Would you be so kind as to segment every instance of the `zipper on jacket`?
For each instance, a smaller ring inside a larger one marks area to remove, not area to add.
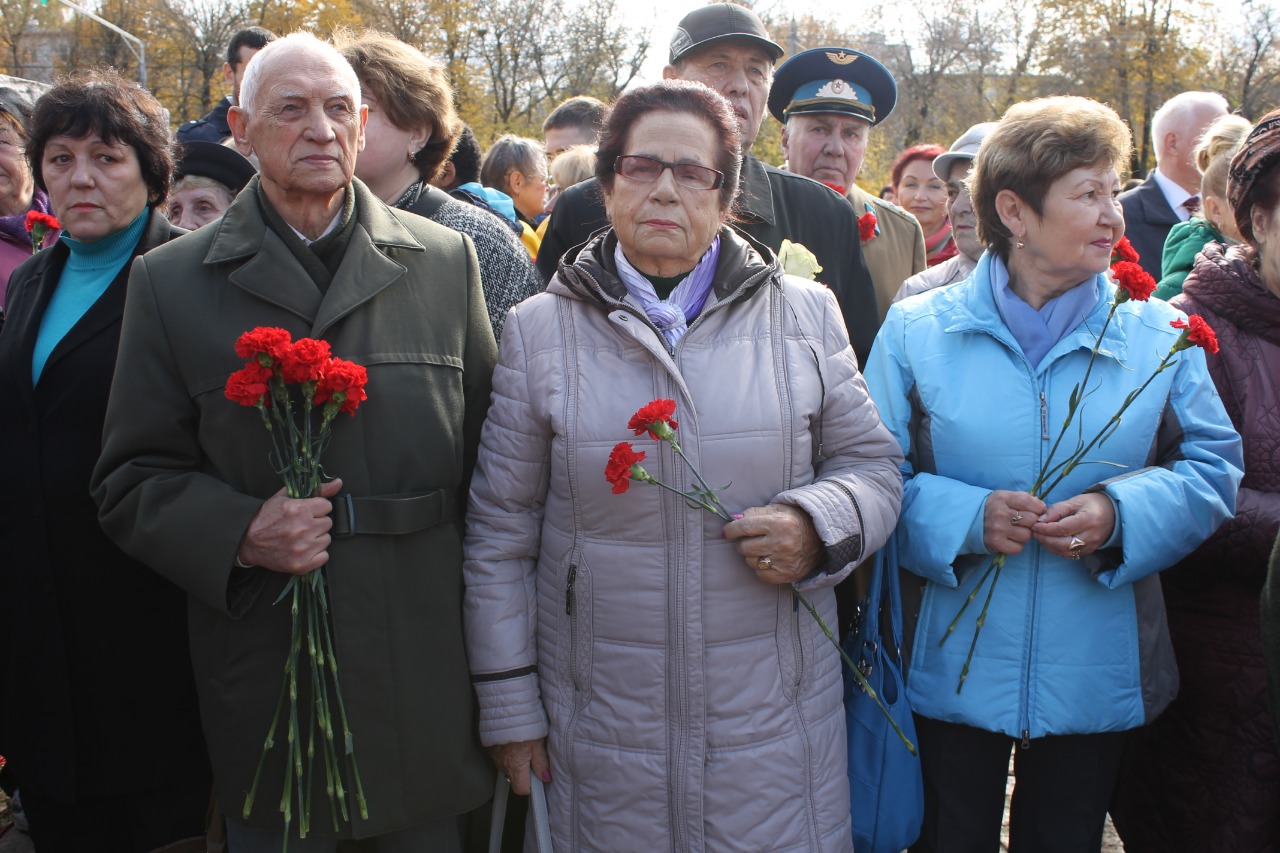
[[[797,690],[797,702],[799,688],[803,681],[805,664],[803,649],[803,635],[801,627],[801,618],[799,614],[799,592],[793,588],[792,592],[793,610],[793,628],[795,640],[796,672],[794,686]]]
[[[577,568],[575,563],[569,566],[566,589],[566,614],[572,616],[574,599],[573,598],[573,590],[576,578],[576,574]]]
[[[1040,402],[1040,416],[1042,432],[1042,440],[1050,440],[1048,424],[1048,417],[1047,402],[1045,393],[1041,391],[1039,396]]]
[[[1022,749],[1029,749],[1031,745],[1028,729],[1023,729],[1021,733],[1021,743],[1020,745]]]

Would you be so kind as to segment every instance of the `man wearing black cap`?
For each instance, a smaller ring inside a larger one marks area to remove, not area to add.
[[[815,254],[823,269],[817,278],[832,289],[839,301],[853,347],[861,363],[865,362],[879,322],[873,287],[856,236],[857,223],[852,208],[838,196],[814,181],[763,164],[749,153],[764,117],[775,64],[784,50],[770,39],[760,19],[747,8],[728,3],[718,3],[697,8],[682,19],[671,41],[669,65],[664,68],[664,79],[680,78],[704,83],[729,99],[739,119],[744,159],[737,225],[743,231],[777,252],[784,238],[802,244]],[[565,252],[586,242],[593,232],[608,224],[595,179],[570,187],[558,200],[539,251],[538,268],[550,279]]]
[[[853,49],[829,47],[807,50],[792,57],[779,67],[769,99],[769,110],[783,125],[782,146],[789,170],[842,189],[858,216],[874,215],[875,227],[862,240],[862,251],[875,288],[879,314],[877,323],[883,320],[892,299],[904,280],[926,269],[925,237],[916,219],[898,207],[862,190],[855,182],[865,154],[871,128],[888,117],[896,104],[897,88],[891,73],[874,58]]]

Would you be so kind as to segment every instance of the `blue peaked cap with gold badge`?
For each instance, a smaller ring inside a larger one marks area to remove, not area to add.
[[[768,101],[769,112],[783,124],[789,116],[808,113],[847,114],[862,118],[874,126],[888,117],[896,104],[897,86],[888,69],[877,60],[857,50],[835,47],[823,47],[803,51],[788,59],[776,69]]]

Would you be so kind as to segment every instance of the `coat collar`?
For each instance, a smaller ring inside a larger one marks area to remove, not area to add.
[[[966,279],[949,287],[945,292],[949,299],[949,316],[944,331],[948,333],[966,333],[979,332],[991,335],[1022,357],[1022,351],[1000,315],[991,286],[993,255],[984,251],[974,272]],[[1088,286],[1099,286],[1101,297],[1093,310],[1074,330],[1068,333],[1049,350],[1034,372],[1042,373],[1057,359],[1077,349],[1092,350],[1109,312],[1115,292],[1115,285],[1103,274],[1098,274]],[[1134,303],[1125,303],[1106,327],[1099,354],[1123,363],[1127,356],[1127,345],[1124,330],[1125,319],[1134,320]]]
[[[774,227],[776,220],[771,185],[765,165],[749,153],[743,157],[742,167],[741,188],[739,196],[740,215],[745,219],[755,219]]]
[[[128,281],[133,259],[186,232],[174,226],[158,211],[152,208],[146,226],[130,257],[103,293],[67,332],[54,348],[46,361],[43,375],[49,375],[59,361],[110,326],[122,322]],[[33,289],[33,306],[22,329],[21,351],[26,357],[14,360],[15,368],[26,371],[25,380],[17,384],[28,394],[32,392],[30,377],[31,356],[43,317],[63,272],[70,250],[64,242],[59,241],[36,255],[30,285]],[[32,405],[33,396],[28,398],[28,405]]]
[[[617,237],[612,228],[594,237],[578,254],[572,265],[563,258],[558,272],[547,291],[598,303],[608,310],[624,307],[643,314],[637,303],[629,299],[625,286],[617,276],[613,258]],[[771,250],[745,233],[726,224],[720,228],[721,250],[713,285],[713,297],[703,311],[710,310],[716,305],[748,297],[781,271],[777,258]]]
[[[321,336],[326,329],[405,275],[406,268],[383,250],[396,249],[421,252],[426,250],[390,209],[372,194],[357,178],[349,185],[355,196],[355,215],[357,223],[341,265],[327,291],[322,294],[281,239],[266,222],[256,197],[259,179],[256,175],[219,221],[203,263],[208,266],[244,262],[227,275],[233,285],[312,324],[312,335]]]

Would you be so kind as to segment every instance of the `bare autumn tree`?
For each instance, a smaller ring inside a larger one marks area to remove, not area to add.
[[[638,73],[649,48],[646,35],[621,26],[615,0],[575,0],[497,0],[484,7],[476,32],[475,57],[485,70],[489,86],[490,132],[537,133],[543,116],[561,100],[575,94],[590,94],[610,101]]]
[[[1243,26],[1237,25],[1216,34],[1223,48],[1215,62],[1220,88],[1243,116],[1254,122],[1280,103],[1280,37],[1280,12],[1275,5],[1264,0],[1243,0]]]
[[[1045,5],[1049,35],[1044,67],[1062,78],[1066,91],[1092,97],[1111,105],[1134,132],[1135,150],[1131,170],[1138,175],[1154,162],[1149,130],[1152,116],[1161,103],[1180,91],[1207,86],[1208,53],[1189,37],[1188,25],[1192,22],[1186,10],[1174,0],[1063,0]]]
[[[153,90],[172,112],[175,123],[203,115],[223,94],[222,66],[225,61],[227,45],[236,32],[250,24],[253,9],[248,2],[230,2],[212,3],[205,0],[163,0],[163,30],[152,35],[153,54],[159,61],[153,74]]]

